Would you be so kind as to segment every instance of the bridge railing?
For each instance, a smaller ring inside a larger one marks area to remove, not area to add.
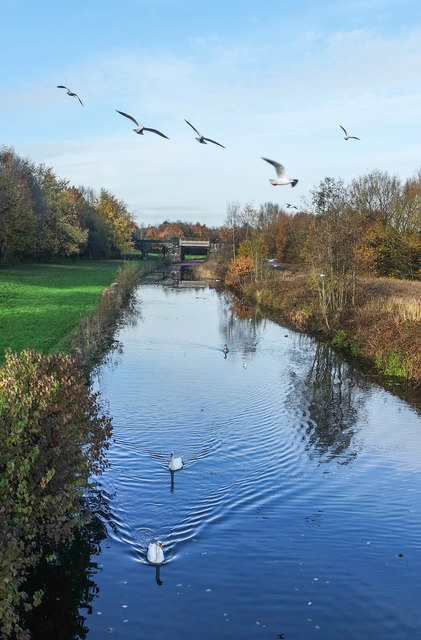
[[[207,240],[202,240],[195,238],[180,238],[180,244],[183,246],[209,246],[211,241]]]

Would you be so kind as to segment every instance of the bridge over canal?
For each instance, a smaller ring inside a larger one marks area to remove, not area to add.
[[[140,251],[142,255],[142,259],[147,259],[148,253],[156,249],[161,250],[164,257],[171,262],[180,262],[184,260],[186,254],[195,255],[209,255],[219,250],[220,246],[219,243],[209,240],[203,240],[195,238],[186,238],[172,237],[174,238],[160,240],[138,239],[135,242],[135,248]]]

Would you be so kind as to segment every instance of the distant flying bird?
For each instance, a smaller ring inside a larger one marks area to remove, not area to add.
[[[66,89],[67,93],[67,95],[77,98],[82,106],[84,106],[80,98],[77,94],[73,92],[67,87],[63,85],[57,85],[57,88],[61,88]]]
[[[287,208],[297,209],[298,211],[298,207],[289,203],[286,203]]]
[[[197,138],[198,142],[202,144],[206,144],[206,142],[210,142],[215,144],[223,148],[225,148],[223,145],[211,139],[205,137],[201,135],[199,131],[189,122],[186,119],[185,122],[196,132],[199,137]]]
[[[354,136],[349,136],[345,128],[341,125],[339,125],[341,129],[342,129],[345,134],[344,140],[352,139],[361,140],[358,137]]]
[[[274,186],[279,186],[289,184],[294,188],[298,182],[298,179],[291,179],[285,176],[285,169],[283,165],[277,162],[267,158],[263,157],[261,158],[275,167],[277,175],[277,180],[270,179],[271,184]]]
[[[139,134],[143,135],[145,130],[146,131],[147,131],[155,133],[167,139],[169,139],[168,137],[161,132],[157,130],[152,128],[148,128],[141,125],[130,115],[125,113],[118,110],[115,110],[119,113],[129,119],[134,123],[136,124],[137,128],[133,129],[137,134]]]

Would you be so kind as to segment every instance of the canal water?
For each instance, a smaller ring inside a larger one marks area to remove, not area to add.
[[[199,283],[177,282],[157,274],[138,289],[138,316],[117,335],[121,347],[99,371],[95,384],[114,423],[114,440],[109,452],[110,467],[99,480],[96,511],[103,524],[102,534],[85,562],[86,581],[74,637],[101,640],[109,636],[126,640],[217,639],[353,640],[357,638],[411,640],[421,637],[421,409],[394,396],[343,361],[326,346],[240,307],[231,297]],[[147,549],[150,541],[162,540],[165,561],[158,569],[147,562]],[[168,470],[171,450],[184,461],[183,469],[172,474]],[[225,342],[230,350],[225,358],[222,348]]]

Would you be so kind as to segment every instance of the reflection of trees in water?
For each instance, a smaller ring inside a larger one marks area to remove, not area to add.
[[[316,347],[314,359],[306,377],[300,382],[298,377],[294,379],[294,404],[299,403],[306,412],[308,428],[308,443],[307,447],[311,456],[324,457],[324,460],[339,457],[342,464],[347,464],[359,454],[353,441],[357,424],[361,419],[361,414],[364,408],[364,401],[362,395],[358,393],[360,387],[356,381],[357,372],[350,370],[350,366],[339,357],[328,345],[319,343]]]
[[[89,373],[90,379],[98,373],[101,367],[106,366],[114,369],[120,362],[120,357],[124,352],[123,343],[114,337],[124,326],[134,327],[142,318],[142,312],[140,302],[136,298],[132,298],[127,307],[123,309],[120,317],[106,345],[104,345],[104,350],[100,351],[92,363],[92,368]]]
[[[254,353],[256,350],[266,326],[266,320],[261,313],[256,307],[246,305],[228,294],[222,294],[220,300],[219,320],[220,324],[219,329],[223,337],[223,342],[228,344],[229,349],[241,351],[244,355]]]
[[[95,514],[100,514],[108,520],[108,499],[99,492],[87,499],[85,507],[95,515],[89,523],[78,532],[72,542],[61,546],[56,553],[56,559],[52,564],[42,563],[35,569],[28,582],[28,592],[42,589],[44,593],[41,604],[28,614],[26,625],[29,629],[32,640],[84,640],[90,630],[86,624],[86,618],[81,611],[85,609],[89,615],[92,611],[92,602],[98,593],[98,588],[93,578],[98,570],[98,564],[91,558],[101,553],[101,542],[108,536],[104,522]]]

